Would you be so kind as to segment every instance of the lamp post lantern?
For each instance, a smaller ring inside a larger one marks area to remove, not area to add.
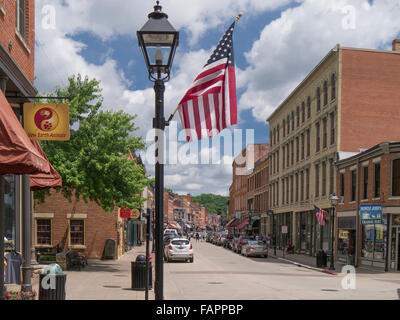
[[[335,270],[334,263],[334,220],[335,214],[334,216],[336,205],[337,207],[338,201],[338,197],[334,194],[332,194],[329,199],[330,199],[331,205],[332,206],[331,213],[331,258],[329,270]]]
[[[155,140],[156,145],[155,156],[155,209],[156,213],[155,222],[155,250],[156,254],[155,265],[155,300],[163,300],[163,223],[164,219],[163,206],[164,174],[164,129],[167,124],[164,117],[164,93],[165,89],[164,82],[169,80],[172,63],[179,40],[179,34],[169,22],[167,14],[163,12],[158,0],[153,12],[148,15],[149,20],[145,24],[137,33],[138,41],[143,53],[148,71],[149,79],[154,82],[155,98],[155,117],[153,120],[153,127],[156,131]]]

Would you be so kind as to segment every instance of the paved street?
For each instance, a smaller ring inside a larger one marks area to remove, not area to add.
[[[165,298],[173,300],[198,299],[231,299],[235,300],[246,299],[250,300],[283,299],[393,299],[399,299],[397,291],[400,287],[400,275],[395,273],[366,273],[358,274],[356,278],[356,290],[344,290],[341,285],[343,275],[332,275],[304,268],[272,258],[249,258],[241,256],[229,250],[204,242],[193,241],[193,247],[195,255],[194,263],[175,262],[165,263]]]
[[[363,300],[374,299],[399,299],[398,292],[400,288],[400,273],[374,273],[363,270],[356,275],[356,290],[344,290],[341,285],[344,275],[333,275],[298,266],[272,257],[270,252],[269,258],[252,258],[244,257],[226,249],[204,242],[197,242],[193,240],[193,247],[195,255],[194,263],[178,262],[164,263],[164,296],[166,300],[199,300],[203,299],[218,300],[224,299],[241,300],[263,300],[334,299],[359,299]],[[135,260],[138,254],[144,253],[146,247],[142,246],[133,249],[118,260],[89,260],[89,266],[81,271],[76,270],[64,271],[67,275],[67,284],[66,288],[67,300],[145,300],[145,292],[131,290],[131,271],[130,262]],[[154,301],[154,290],[149,290],[149,299]],[[37,283],[34,288],[38,290]]]

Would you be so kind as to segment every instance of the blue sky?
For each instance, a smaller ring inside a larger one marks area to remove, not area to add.
[[[268,129],[266,119],[283,100],[337,43],[352,47],[390,49],[392,40],[400,35],[400,3],[387,0],[220,0],[164,0],[159,2],[169,16],[169,20],[180,33],[180,42],[173,65],[171,80],[166,86],[165,97],[165,116],[168,117],[206,61],[222,35],[240,11],[244,15],[235,27],[234,44],[239,115],[238,129],[254,129],[254,143],[268,143]],[[97,0],[36,0],[36,49],[35,73],[37,77],[35,85],[41,92],[52,91],[56,85],[66,85],[68,76],[79,73],[100,79],[103,90],[105,109],[119,110],[138,115],[139,134],[145,138],[151,128],[151,120],[154,115],[154,93],[136,37],[136,31],[146,22],[148,13],[152,11],[155,1]],[[236,153],[227,154],[221,163],[212,165],[182,164],[165,166],[165,186],[179,193],[197,194],[210,192],[227,195],[232,175],[231,162]],[[216,148],[199,148],[198,155],[205,152],[216,153]],[[154,173],[153,165],[147,164],[148,173]]]

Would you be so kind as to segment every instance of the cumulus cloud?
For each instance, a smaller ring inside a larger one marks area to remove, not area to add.
[[[240,26],[244,36],[251,34],[252,30],[246,30],[247,21],[257,18],[261,20],[267,11],[282,9],[280,17],[267,23],[249,51],[244,54],[248,65],[237,66],[237,87],[244,91],[238,103],[241,110],[250,109],[255,119],[263,122],[281,102],[337,43],[347,46],[371,48],[389,48],[391,41],[400,32],[400,5],[399,1],[383,0],[370,1],[364,0],[207,0],[186,1],[182,0],[162,0],[162,5],[175,28],[190,35],[186,51],[178,50],[174,63],[173,74],[170,82],[166,83],[165,98],[165,117],[171,113],[214,48],[197,49],[200,39],[211,30],[220,30],[221,34],[240,10],[244,13]],[[146,17],[155,2],[151,2],[118,0],[36,0],[36,86],[41,92],[52,91],[55,85],[66,85],[67,76],[79,73],[100,79],[103,90],[105,108],[124,111],[138,115],[137,124],[142,128],[138,134],[145,136],[150,129],[154,115],[154,91],[150,82],[147,89],[132,90],[132,83],[128,81],[125,72],[112,57],[111,51],[100,52],[101,64],[93,64],[82,58],[86,44],[77,40],[80,33],[90,33],[100,38],[105,44],[122,36],[131,36],[134,44],[137,30],[145,23]],[[208,165],[167,165],[166,170],[166,186],[181,193],[192,193],[210,192],[227,195],[231,181],[232,167],[228,163],[234,155],[225,154],[220,164]],[[41,10],[47,5],[54,7],[56,15],[55,28],[43,28],[42,23],[45,13]],[[138,61],[131,59],[128,64],[129,72],[137,72]],[[243,54],[243,48],[235,47],[236,56]],[[207,152],[216,152],[211,148],[201,150],[200,156]],[[148,165],[148,172],[154,174],[154,166]],[[287,6],[296,3],[295,7]]]
[[[240,100],[240,109],[252,109],[253,116],[257,120],[263,122],[288,95],[337,43],[346,46],[365,48],[390,48],[390,44],[400,31],[400,21],[398,17],[400,13],[400,5],[399,1],[381,0],[374,1],[371,5],[368,0],[305,0],[298,6],[283,11],[280,17],[264,27],[259,38],[245,55],[249,66],[240,75],[240,84],[246,83],[247,87]]]

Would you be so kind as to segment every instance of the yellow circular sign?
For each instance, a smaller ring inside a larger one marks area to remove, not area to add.
[[[137,209],[133,209],[131,212],[131,218],[134,219],[138,219],[140,216],[140,211]]]

